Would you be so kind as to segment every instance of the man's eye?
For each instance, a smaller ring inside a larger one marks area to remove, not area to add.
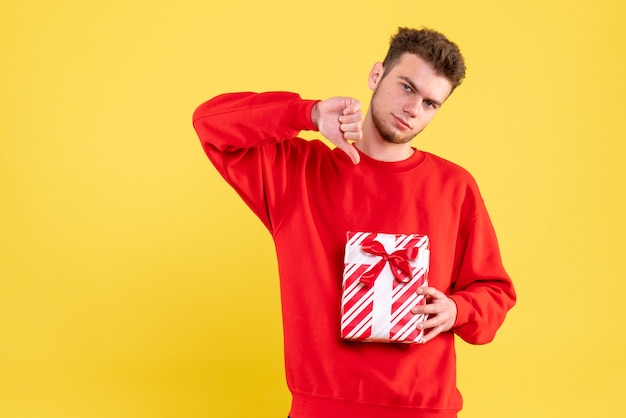
[[[411,91],[411,87],[407,84],[402,84],[403,89],[406,91]]]
[[[435,106],[435,105],[432,101],[428,100],[425,100],[424,102],[426,106],[430,108],[434,108]]]

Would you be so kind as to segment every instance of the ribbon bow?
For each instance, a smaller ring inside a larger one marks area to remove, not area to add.
[[[415,259],[418,254],[418,248],[414,247],[398,250],[390,254],[386,252],[384,247],[380,242],[376,241],[372,238],[367,238],[361,245],[363,250],[367,253],[381,257],[379,262],[361,276],[360,282],[367,286],[371,286],[373,282],[379,275],[386,264],[389,263],[392,272],[396,280],[401,283],[406,283],[410,281],[412,274],[412,270],[409,261]]]

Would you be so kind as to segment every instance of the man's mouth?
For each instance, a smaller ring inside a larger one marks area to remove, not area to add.
[[[407,121],[400,117],[393,115],[394,119],[396,119],[397,123],[398,124],[400,128],[407,130],[411,130],[411,126]]]

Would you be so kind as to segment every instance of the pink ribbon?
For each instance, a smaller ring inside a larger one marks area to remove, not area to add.
[[[414,260],[418,254],[418,247],[397,250],[391,254],[387,253],[383,245],[379,242],[370,237],[363,241],[361,245],[363,250],[368,253],[382,258],[379,262],[361,276],[360,282],[367,286],[370,287],[379,275],[386,264],[389,263],[392,272],[396,280],[401,283],[406,283],[410,281],[412,274],[412,270],[408,260]]]

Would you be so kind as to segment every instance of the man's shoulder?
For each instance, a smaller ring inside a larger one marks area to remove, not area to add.
[[[424,152],[432,165],[433,164],[437,169],[446,174],[452,176],[461,178],[465,178],[469,180],[474,181],[472,174],[465,168],[458,164],[437,155],[428,152]]]

